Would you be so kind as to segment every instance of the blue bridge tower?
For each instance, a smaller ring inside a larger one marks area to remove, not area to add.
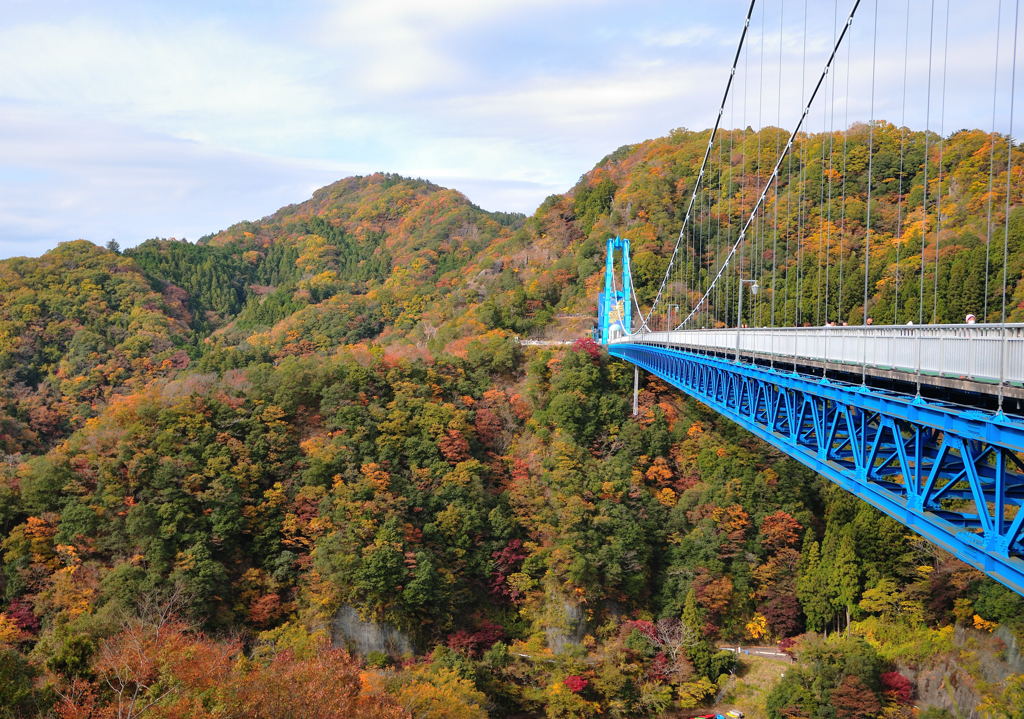
[[[630,266],[630,240],[617,236],[606,240],[606,263],[604,283],[604,291],[599,295],[598,306],[598,323],[599,341],[605,345],[612,339],[629,335],[632,331],[632,284]],[[616,250],[621,255],[620,274],[616,282],[615,261]]]

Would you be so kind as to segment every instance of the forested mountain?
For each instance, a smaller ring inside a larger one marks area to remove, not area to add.
[[[1023,702],[1024,678],[999,676],[982,658],[998,641],[1024,632],[1024,601],[653,378],[644,380],[637,417],[628,411],[633,372],[587,339],[609,233],[631,237],[640,301],[651,301],[674,243],[708,134],[682,131],[609,154],[567,194],[549,197],[531,217],[482,211],[457,192],[393,175],[348,178],[258,221],[242,223],[193,243],[157,238],[120,253],[78,240],[37,258],[0,261],[0,717],[290,717],[650,716],[734,701],[755,717],[911,717],[914,702],[939,716],[955,706],[926,677],[946,666],[957,697],[1006,718]],[[787,175],[770,210],[781,218],[775,250],[741,255],[788,316],[854,318],[858,312],[868,141],[865,127],[801,140],[802,170]],[[925,312],[950,321],[985,304],[985,242],[1002,244],[1005,174],[989,185],[990,137],[963,130],[945,139],[932,195],[942,198],[937,262],[937,300]],[[870,311],[897,320],[894,279],[916,288],[924,214],[915,218],[912,199],[923,190],[924,135],[880,124],[872,142],[877,173]],[[724,239],[751,208],[780,132],[726,132],[729,150],[716,157],[707,209]],[[735,680],[736,657],[719,644],[782,641],[800,661],[760,685],[747,662]],[[1008,286],[1015,292],[1024,262],[1024,226],[1016,210],[1010,219]],[[522,347],[516,334],[579,340],[567,348]],[[988,307],[996,313],[1001,277],[990,263]],[[683,278],[672,291],[691,298],[701,285]],[[795,290],[825,283],[842,288],[830,296]],[[848,190],[842,202],[823,188],[838,179]],[[893,161],[894,143],[904,143],[903,163]]]
[[[188,365],[189,316],[184,294],[169,287],[164,293],[153,288],[136,263],[84,241],[66,243],[37,259],[20,258],[0,262],[0,448],[8,452],[40,450],[96,414],[114,394],[139,389],[156,376],[165,376]]]

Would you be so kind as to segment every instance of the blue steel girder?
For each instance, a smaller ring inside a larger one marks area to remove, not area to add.
[[[907,395],[843,383],[667,347],[629,342],[609,345],[609,354],[633,363],[672,384],[961,559],[1024,595],[1024,465],[1019,455],[1024,449],[1024,423],[1011,418],[922,400]]]

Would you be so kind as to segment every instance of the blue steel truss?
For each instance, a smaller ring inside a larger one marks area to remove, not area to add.
[[[1024,595],[1024,508],[1024,466],[1018,454],[1024,449],[1024,424],[1014,419],[904,395],[670,348],[636,343],[609,344],[609,353],[639,366],[689,394],[961,559]]]

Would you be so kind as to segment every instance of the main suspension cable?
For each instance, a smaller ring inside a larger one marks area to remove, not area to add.
[[[734,56],[731,68],[714,126],[711,132],[698,175],[695,181],[681,228],[673,249],[668,268],[653,302],[651,308],[646,317],[640,313],[641,323],[640,329],[651,331],[648,324],[665,289],[678,253],[679,247],[691,215],[692,210],[722,118],[736,72],[737,67],[747,34],[756,0],[751,0],[748,9],[739,41]],[[635,297],[635,288],[633,292]]]
[[[796,137],[803,125],[814,101],[832,66],[838,51],[851,26],[861,0],[855,0],[843,28],[837,39],[814,88],[781,154],[777,159],[774,168],[757,201],[723,263],[716,274],[711,286],[702,297],[698,304],[677,327],[686,325],[709,295],[723,273],[742,242],[750,225],[765,199],[769,190],[778,177],[779,169],[793,145]]]

